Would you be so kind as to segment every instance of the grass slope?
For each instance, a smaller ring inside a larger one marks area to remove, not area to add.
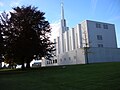
[[[39,69],[34,69],[23,71],[19,70],[5,71],[0,70],[0,90],[120,90],[120,63],[99,63],[101,64],[96,64],[80,65],[66,66],[66,68],[62,68],[62,66],[58,67],[47,67]]]

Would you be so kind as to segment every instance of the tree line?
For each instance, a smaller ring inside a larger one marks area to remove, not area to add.
[[[4,62],[9,63],[9,65],[20,64],[22,65],[22,69],[24,69],[25,68],[24,63],[26,63],[26,68],[29,68],[30,66],[30,62],[34,59],[40,59],[43,57],[47,59],[49,59],[54,56],[53,53],[53,51],[55,51],[54,43],[50,41],[51,29],[49,22],[46,19],[44,15],[46,14],[37,9],[37,7],[27,6],[20,6],[22,7],[17,7],[13,8],[13,11],[8,13],[5,12],[1,13],[0,18],[0,57],[3,58],[4,58]]]

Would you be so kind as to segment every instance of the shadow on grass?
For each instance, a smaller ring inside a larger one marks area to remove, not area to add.
[[[26,73],[25,69],[24,71],[20,69],[0,69],[0,75],[8,75],[19,74]]]

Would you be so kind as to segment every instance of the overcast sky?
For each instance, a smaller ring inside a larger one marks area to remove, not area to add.
[[[64,2],[65,16],[65,17],[67,21],[67,26],[71,28],[71,27],[75,27],[78,23],[80,23],[84,20],[90,20],[97,21],[106,22],[110,23],[115,24],[116,29],[117,41],[119,48],[120,46],[120,0],[62,0]],[[57,36],[58,33],[57,28],[59,28],[59,23],[61,16],[60,11],[61,13],[61,6],[60,8],[61,0],[4,0],[0,0],[0,13],[4,11],[8,11],[7,12],[12,10],[12,7],[20,6],[24,5],[26,6],[30,5],[38,7],[38,9],[44,12],[45,12],[45,16],[48,21],[50,22],[53,29],[52,32],[53,37]]]

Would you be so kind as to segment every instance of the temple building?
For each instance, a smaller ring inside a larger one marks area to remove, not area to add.
[[[53,41],[56,43],[55,48],[56,46],[56,50],[55,52],[56,56],[54,57],[52,61],[46,60],[45,59],[42,63],[43,66],[63,65],[81,64],[93,63],[106,62],[119,62],[120,60],[120,49],[118,48],[117,47],[117,42],[116,38],[115,25],[113,24],[108,23],[104,22],[94,21],[89,20],[85,20],[79,24],[78,24],[73,28],[70,29],[66,24],[66,20],[64,16],[64,11],[63,2],[61,5],[61,27],[59,31],[59,36]]]

